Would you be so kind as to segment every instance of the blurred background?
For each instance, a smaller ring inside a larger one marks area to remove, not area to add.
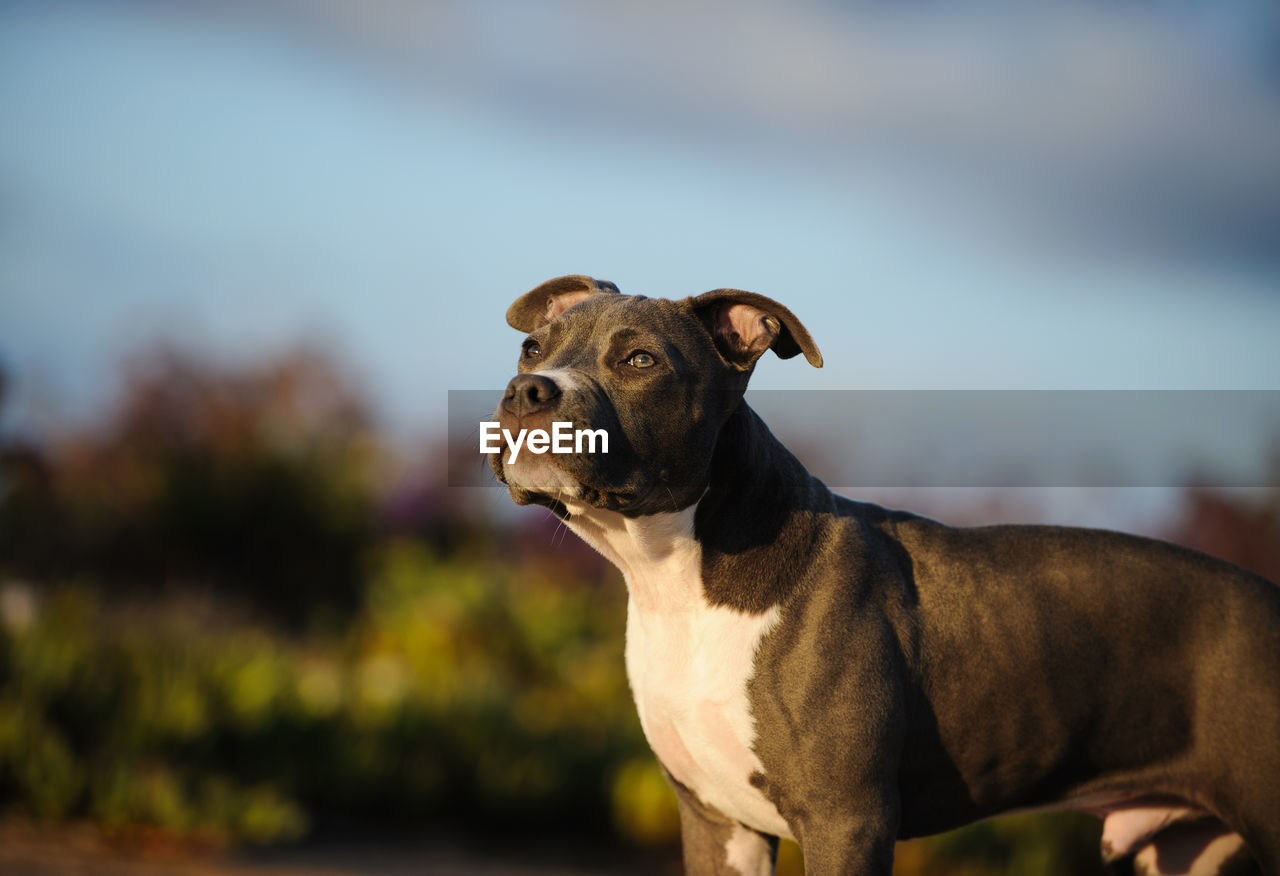
[[[1267,0],[974,3],[801,0],[364,2],[0,2],[0,868],[10,872],[115,872],[554,873],[675,872],[678,842],[673,800],[639,732],[620,660],[625,598],[620,577],[540,509],[515,509],[500,489],[448,486],[448,391],[500,391],[512,373],[520,338],[502,319],[512,299],[552,275],[587,272],[639,293],[673,298],[731,285],[781,299],[808,324],[827,359],[822,371],[767,357],[753,384],[768,390],[1280,390],[1280,7]],[[1119,527],[1182,541],[1280,580],[1280,430],[1257,427],[1244,443],[1189,435],[1144,486],[878,487],[852,494],[967,523],[1018,520]],[[898,874],[1067,874],[1096,872],[1098,825],[1066,816],[1021,816],[899,846]],[[1215,464],[1236,471],[1233,490],[1211,489]],[[781,872],[800,873],[798,850],[784,846]],[[821,436],[788,440],[818,458]]]

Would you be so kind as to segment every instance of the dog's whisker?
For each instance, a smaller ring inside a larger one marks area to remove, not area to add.
[[[672,502],[673,510],[678,508],[678,503],[674,494],[668,485],[664,483],[663,486]]]

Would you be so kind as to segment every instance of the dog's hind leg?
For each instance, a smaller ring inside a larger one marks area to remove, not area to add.
[[[1140,849],[1133,858],[1133,872],[1138,876],[1258,876],[1262,872],[1240,836],[1215,819],[1205,818],[1195,821],[1178,823],[1162,831]]]

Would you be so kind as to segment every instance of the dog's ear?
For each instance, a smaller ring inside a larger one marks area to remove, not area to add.
[[[720,353],[729,363],[742,370],[750,369],[766,349],[772,348],[778,357],[786,359],[802,353],[813,367],[822,367],[822,356],[805,327],[787,308],[763,295],[734,289],[717,289],[690,299],[693,308],[712,337]]]
[[[531,332],[555,319],[566,310],[591,295],[602,293],[619,293],[618,287],[611,282],[598,280],[584,275],[568,275],[547,281],[524,294],[511,305],[506,314],[507,323],[522,332]]]

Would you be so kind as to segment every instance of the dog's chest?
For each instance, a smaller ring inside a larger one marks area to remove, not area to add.
[[[757,730],[748,699],[748,683],[755,669],[754,657],[759,643],[777,621],[778,609],[752,616],[731,609],[707,605],[700,596],[696,601],[673,609],[641,608],[633,597],[628,613],[626,663],[641,723],[650,745],[669,772],[707,804],[752,827],[787,837],[787,827],[774,806],[750,782],[751,774],[764,771],[752,748]]]
[[[678,512],[625,518],[615,513],[570,504],[570,526],[622,570],[629,590],[626,664],[641,723],[651,747],[672,776],[710,806],[752,828],[790,838],[790,831],[774,805],[750,782],[751,775],[764,770],[752,747],[757,731],[748,696],[748,683],[754,674],[756,649],[779,619],[778,608],[757,616],[706,603],[701,577],[702,548],[693,534],[696,504]]]

